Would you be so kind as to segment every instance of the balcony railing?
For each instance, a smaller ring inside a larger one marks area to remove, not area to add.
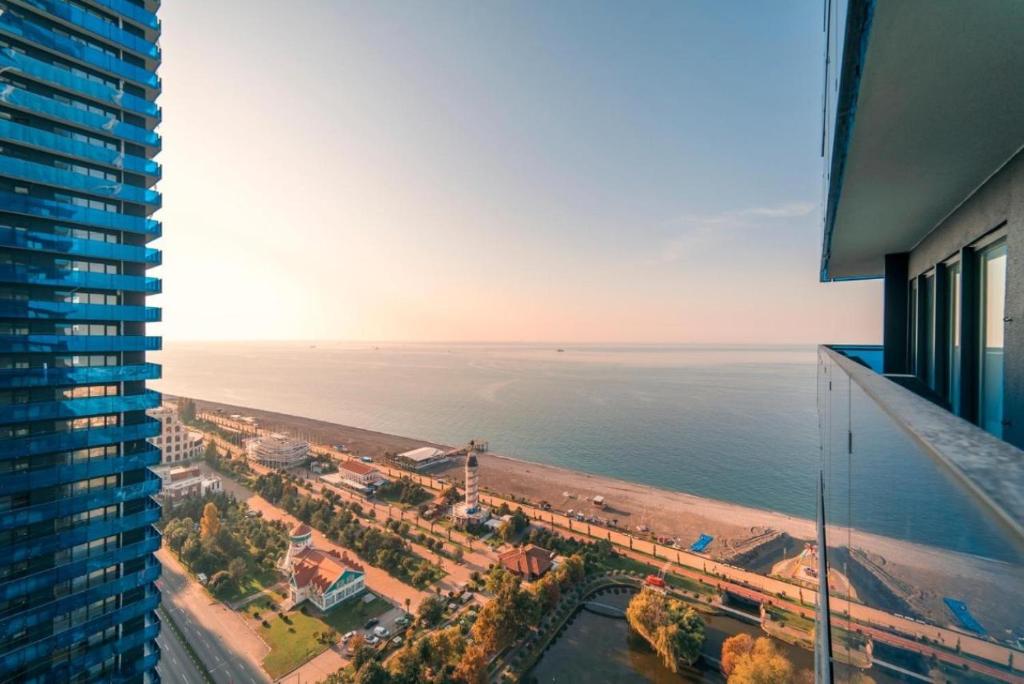
[[[44,11],[87,30],[98,36],[113,41],[138,54],[151,59],[159,59],[161,55],[159,47],[154,43],[126,31],[115,24],[107,21],[90,12],[86,12],[76,6],[55,0],[27,0],[25,1]]]
[[[161,546],[161,535],[154,527],[143,541],[121,547],[113,551],[75,560],[71,562],[8,581],[0,584],[0,600],[9,600],[51,587],[55,584],[121,563],[128,562],[156,552]]]
[[[160,379],[161,373],[160,364],[144,363],[113,366],[54,368],[8,369],[0,370],[0,389],[6,389],[22,387],[36,387],[77,384],[98,384],[108,382],[123,382]],[[8,442],[17,440],[1,440],[0,445],[0,459],[4,451],[4,445]]]
[[[86,208],[55,200],[32,197],[24,194],[0,191],[0,204],[7,212],[24,215],[45,218],[68,223],[80,224],[86,226],[119,230],[159,237],[162,231],[160,222],[149,218]]]
[[[0,52],[0,67],[15,73],[21,73],[50,85],[78,92],[90,98],[116,108],[129,110],[138,114],[154,118],[159,122],[161,118],[161,110],[153,101],[125,93],[114,87],[78,76],[67,68],[62,68],[16,51],[11,48],[2,48]]]
[[[95,459],[88,462],[71,465],[64,465],[6,474],[0,481],[0,497],[29,490],[69,483],[159,465],[161,458],[161,450],[155,447],[150,447],[144,451],[124,456]]]
[[[119,335],[115,336],[35,335],[0,335],[0,353],[37,353],[90,352],[141,351],[158,351],[161,346],[161,337],[156,337]]]
[[[0,175],[28,182],[46,185],[60,189],[69,189],[107,199],[120,200],[149,205],[154,208],[159,208],[161,204],[160,192],[129,184],[56,168],[43,164],[6,156],[0,156]]]
[[[156,30],[160,28],[160,22],[155,14],[127,0],[96,0],[97,3],[142,25],[148,28]]]
[[[82,271],[55,269],[46,269],[32,266],[6,265],[0,267],[0,282],[22,284],[75,288],[88,288],[112,290],[123,290],[155,294],[160,292],[160,279],[151,277],[98,273]]]
[[[120,243],[113,243],[29,230],[20,230],[0,225],[0,246],[57,254],[63,254],[137,263],[143,263],[150,267],[162,264],[161,251],[151,248]]]
[[[161,309],[154,307],[119,305],[84,304],[60,302],[28,300],[24,301],[0,301],[0,317],[39,320],[59,320],[159,322],[161,315]]]
[[[43,420],[69,419],[73,418],[144,410],[154,408],[160,405],[160,393],[153,391],[146,391],[139,394],[55,400],[0,406],[0,424],[25,422]]]
[[[77,495],[59,498],[54,500],[0,513],[0,530],[12,529],[60,517],[68,516],[88,510],[135,500],[155,495],[161,488],[162,480],[148,470],[146,479],[134,484],[92,491]]]
[[[32,538],[9,545],[0,545],[0,556],[13,563],[29,559],[38,555],[66,549],[99,538],[150,526],[159,521],[162,509],[157,502],[151,500],[146,502],[146,507],[140,512],[89,523],[63,530],[55,534]]]
[[[0,138],[86,160],[159,179],[162,173],[160,165],[155,161],[141,157],[124,154],[118,150],[78,141],[66,136],[60,135],[5,119],[0,119]]]
[[[94,67],[135,83],[140,86],[159,90],[161,82],[155,72],[125,62],[85,43],[57,33],[15,14],[9,10],[0,14],[0,31],[34,43],[85,62]]]
[[[155,645],[154,641],[161,631],[161,624],[154,611],[146,616],[144,628],[134,633],[126,634],[117,639],[98,646],[93,646],[86,650],[85,654],[68,662],[52,668],[47,671],[53,681],[66,681],[70,679],[72,674],[83,670],[93,665],[107,660],[110,656],[126,653],[143,645]],[[151,681],[156,672],[147,672],[143,682]],[[111,681],[120,681],[120,675],[111,675]],[[137,679],[128,678],[128,681],[137,681]],[[155,681],[159,682],[158,676]]]
[[[798,580],[821,591],[828,587],[829,620],[819,619],[818,637],[830,634],[832,671],[835,681],[851,681],[860,670],[895,662],[924,677],[935,667],[941,676],[960,682],[976,675],[998,681],[1018,681],[1024,674],[1020,609],[1024,596],[1024,453],[879,373],[881,347],[820,347],[818,369],[823,485],[823,532],[828,554],[816,559],[817,548],[806,559]],[[829,582],[818,582],[824,569]]]

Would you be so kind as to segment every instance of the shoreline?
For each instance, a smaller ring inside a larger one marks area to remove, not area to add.
[[[488,452],[479,456],[481,488],[506,496],[512,495],[537,503],[545,501],[560,511],[572,509],[607,519],[618,519],[618,526],[634,532],[639,525],[649,527],[658,537],[677,538],[679,547],[686,548],[703,533],[715,537],[706,552],[713,559],[767,575],[774,563],[799,553],[806,543],[816,540],[816,522],[785,513],[729,502]],[[849,555],[867,581],[856,589],[863,600],[899,612],[906,609],[942,623],[950,621],[940,599],[945,596],[960,596],[979,613],[1012,625],[1013,619],[1006,609],[1015,602],[1004,592],[1000,603],[992,589],[1014,586],[1014,566],[1008,563],[846,528],[830,528],[830,547],[847,547],[857,552]],[[423,446],[451,448],[443,444],[260,409],[193,398],[198,408],[252,416],[266,429],[281,431],[321,444],[343,444],[353,453],[377,458]],[[461,482],[463,466],[460,458],[423,469],[424,474],[447,477],[454,482]],[[591,501],[596,494],[606,497],[606,507],[598,508]],[[1024,585],[1018,597],[1024,603]],[[173,402],[175,395],[164,395]]]

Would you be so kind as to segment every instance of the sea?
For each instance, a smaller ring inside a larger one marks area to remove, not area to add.
[[[163,365],[163,377],[154,387],[167,393],[302,416],[450,445],[485,439],[494,453],[814,519],[816,486],[822,455],[818,411],[817,352],[814,346],[466,344],[389,344],[325,342],[168,342],[154,360]],[[943,473],[921,455],[887,452],[895,437],[886,437],[849,482],[854,525],[859,530],[997,558],[1006,558],[1004,539]],[[879,412],[877,434],[893,429]]]

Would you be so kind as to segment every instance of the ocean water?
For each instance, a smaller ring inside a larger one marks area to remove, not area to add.
[[[310,343],[168,343],[154,359],[164,365],[163,379],[154,386],[168,393],[253,407],[450,444],[485,438],[497,453],[813,519],[815,487],[821,457],[817,409],[816,350],[812,347],[570,345],[560,352],[552,345],[498,344],[487,345]],[[888,453],[893,439],[886,437],[857,476],[855,510],[852,521],[858,529],[999,558],[1001,541],[945,476],[910,453]],[[877,431],[891,430],[879,413]],[[950,524],[959,532],[950,537]]]

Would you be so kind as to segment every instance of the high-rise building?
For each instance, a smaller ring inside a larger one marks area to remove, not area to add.
[[[146,296],[160,291],[160,282],[145,273],[160,262],[160,253],[146,245],[160,235],[160,224],[151,217],[162,201],[154,188],[162,172],[154,158],[160,149],[158,96],[160,92],[157,0],[0,0],[0,682],[156,682],[159,590],[153,585],[161,570],[153,554],[159,547],[159,507],[152,499],[161,483],[147,468],[160,460],[159,449],[146,441],[159,433],[159,422],[145,413],[160,404],[159,394],[146,389],[146,381],[159,377],[159,366],[146,362],[146,351],[159,349],[160,339],[146,335],[146,323],[159,320],[159,310],[146,306]]]
[[[882,345],[825,345],[819,349],[819,400],[822,458],[818,511],[820,583],[816,662],[819,681],[859,681],[867,656],[889,659],[888,652],[872,651],[873,636],[862,625],[878,622],[872,609],[892,611],[885,628],[916,639],[915,649],[935,680],[1023,681],[1024,641],[1020,612],[1024,583],[1024,309],[1024,92],[1019,83],[1024,67],[1024,4],[1011,2],[929,2],[925,0],[853,0],[827,4],[827,82],[824,130],[827,188],[820,278],[827,281],[879,278],[884,282]],[[901,592],[888,598],[844,591],[843,578],[853,573],[885,579],[900,576]],[[882,509],[890,536],[881,559],[864,555],[865,527],[878,524]]]

